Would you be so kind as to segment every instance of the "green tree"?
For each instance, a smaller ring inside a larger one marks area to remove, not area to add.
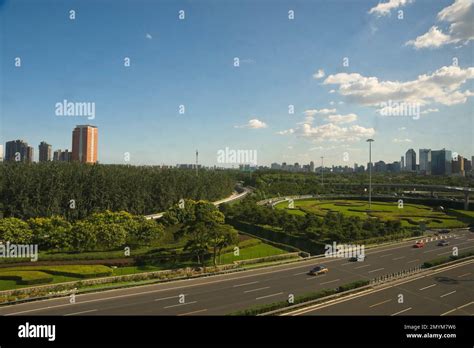
[[[29,225],[25,222],[19,219],[15,218],[4,218],[0,220],[0,242],[8,242],[18,244],[30,244],[33,239],[33,234],[31,229]]]

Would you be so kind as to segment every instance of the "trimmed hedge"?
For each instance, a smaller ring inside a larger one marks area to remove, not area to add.
[[[0,275],[7,273],[18,273],[22,272],[27,273],[41,272],[56,275],[83,278],[101,277],[108,276],[112,274],[112,269],[106,266],[102,265],[61,265],[59,266],[32,266],[18,267],[6,268],[0,269]]]
[[[463,253],[456,256],[451,255],[447,257],[444,257],[425,262],[423,263],[422,267],[425,268],[429,268],[446,263],[452,261],[453,261],[471,256],[474,256],[474,251],[469,251],[464,253]]]
[[[339,293],[345,291],[361,287],[369,284],[369,280],[360,280],[354,282],[343,285],[335,289],[323,289],[319,291],[305,294],[295,297],[294,302],[290,303],[287,301],[281,301],[268,304],[260,305],[255,306],[244,310],[234,312],[229,315],[242,316],[252,316],[291,306],[302,303],[314,300]]]
[[[30,285],[48,283],[53,281],[53,276],[40,271],[7,271],[5,272],[0,272],[0,279],[5,280],[13,280],[17,282],[17,284],[24,285]]]

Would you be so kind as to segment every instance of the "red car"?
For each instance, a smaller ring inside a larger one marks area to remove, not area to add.
[[[413,247],[416,248],[421,248],[425,246],[425,243],[421,241],[416,243],[415,243]]]

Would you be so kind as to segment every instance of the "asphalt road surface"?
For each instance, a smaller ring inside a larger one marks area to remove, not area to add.
[[[437,240],[427,242],[425,248],[413,249],[413,242],[407,242],[366,250],[366,260],[362,262],[350,262],[346,259],[334,258],[322,258],[228,274],[156,284],[78,295],[74,304],[70,304],[67,297],[0,307],[0,315],[155,315],[224,315],[237,310],[245,309],[251,306],[285,300],[292,294],[296,296],[326,288],[333,288],[356,280],[373,278],[421,265],[423,262],[451,254],[454,246],[458,247],[460,252],[474,249],[474,233],[464,230],[456,230],[449,233],[450,246],[437,246]],[[307,275],[307,270],[322,263],[330,269],[326,275],[312,276]]]
[[[306,308],[289,313],[289,315],[389,315],[433,315],[437,316],[452,315],[474,315],[474,259],[469,264],[455,265],[446,270],[440,269],[428,275],[417,279],[411,280],[363,295],[355,295],[332,304],[324,304]],[[399,302],[402,296],[403,301]]]

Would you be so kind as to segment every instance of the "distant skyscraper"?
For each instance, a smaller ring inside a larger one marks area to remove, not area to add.
[[[419,168],[420,172],[427,174],[431,174],[431,150],[429,149],[420,149],[419,152]]]
[[[79,125],[73,130],[72,137],[72,161],[78,161],[84,163],[93,163],[97,162],[98,133],[97,127],[88,125]]]
[[[406,152],[405,156],[406,160],[406,170],[409,171],[416,171],[416,152],[412,149],[410,149]]]
[[[34,148],[32,146],[28,146],[27,149],[27,155],[26,162],[28,163],[32,163],[34,159]]]
[[[63,151],[61,149],[57,149],[59,150],[54,151],[53,161],[71,162],[72,153],[67,150],[69,149],[67,149]]]
[[[431,174],[436,175],[451,175],[452,171],[452,156],[451,151],[443,149],[441,150],[431,151]]]
[[[313,161],[311,161],[309,165],[309,170],[310,172],[314,172],[315,168],[315,165]]]
[[[6,143],[5,156],[5,161],[17,161],[28,162],[29,160],[29,152],[28,147],[29,149],[28,143],[22,140],[12,140],[14,141],[9,141]]]
[[[400,166],[400,170],[403,171],[405,170],[405,165],[404,156],[401,156]]]
[[[51,161],[51,145],[47,144],[46,142],[42,141],[39,146],[39,162],[42,162]]]
[[[457,155],[459,156],[453,158],[452,161],[452,174],[457,174],[463,176],[465,175],[465,159],[461,155]]]

